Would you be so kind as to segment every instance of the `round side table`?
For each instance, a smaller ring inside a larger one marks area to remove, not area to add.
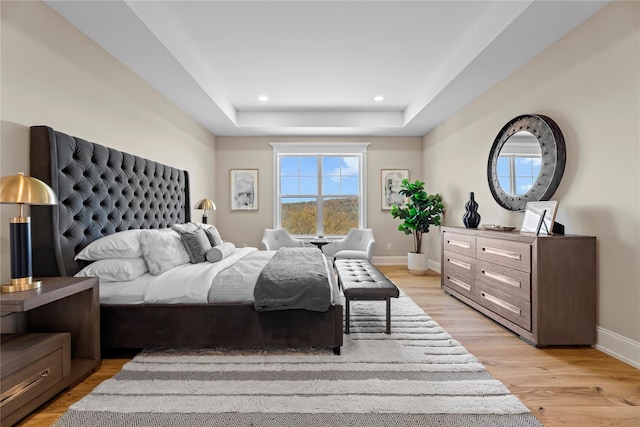
[[[323,251],[323,246],[328,244],[330,243],[328,240],[324,239],[320,240],[311,240],[310,243],[316,246],[321,251]]]

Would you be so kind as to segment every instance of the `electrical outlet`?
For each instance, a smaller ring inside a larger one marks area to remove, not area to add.
[[[387,250],[391,250],[391,243],[387,243]]]

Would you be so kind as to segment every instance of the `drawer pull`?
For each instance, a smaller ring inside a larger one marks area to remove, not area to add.
[[[517,260],[521,260],[521,255],[522,254],[513,252],[495,248],[487,247],[483,247],[482,250],[487,253],[490,254]]]
[[[472,246],[468,243],[454,240],[448,240],[448,244],[452,246],[455,246],[466,249],[470,249],[471,247]]]
[[[488,294],[483,291],[482,293],[481,291],[481,296],[492,303],[510,311],[517,315],[521,315],[521,310],[517,307],[502,300],[492,295]]]
[[[497,281],[513,286],[519,288],[521,288],[521,282],[519,281],[500,274],[489,272],[485,270],[482,270],[481,273],[486,276]]]
[[[471,266],[469,263],[466,263],[455,259],[449,258],[448,259],[448,260],[450,263],[468,270],[470,270]]]
[[[42,381],[48,377],[51,371],[50,367],[43,370],[10,388],[10,389],[1,394],[0,399],[0,406],[3,406],[14,399],[38,385]]]
[[[471,286],[457,279],[447,276],[450,281],[451,282],[469,291],[471,290]]]

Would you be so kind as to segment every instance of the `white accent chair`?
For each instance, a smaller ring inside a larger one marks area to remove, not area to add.
[[[304,241],[299,239],[294,238],[288,233],[286,229],[265,229],[261,243],[261,250],[276,250],[282,247],[304,247]]]
[[[330,244],[325,246],[323,251],[326,256],[338,259],[364,259],[369,260],[373,257],[375,246],[375,240],[372,228],[364,229],[360,229],[352,228],[344,238],[334,241]]]

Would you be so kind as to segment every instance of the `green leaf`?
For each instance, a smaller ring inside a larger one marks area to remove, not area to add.
[[[398,227],[398,230],[408,234],[413,234],[416,251],[420,251],[419,242],[423,233],[428,233],[431,225],[436,226],[440,226],[441,222],[441,216],[444,210],[444,205],[440,194],[429,195],[424,189],[425,182],[418,180],[412,183],[405,179],[401,183],[400,194],[409,199],[406,205],[402,207],[393,204],[390,214],[394,218],[398,218],[403,221]]]

